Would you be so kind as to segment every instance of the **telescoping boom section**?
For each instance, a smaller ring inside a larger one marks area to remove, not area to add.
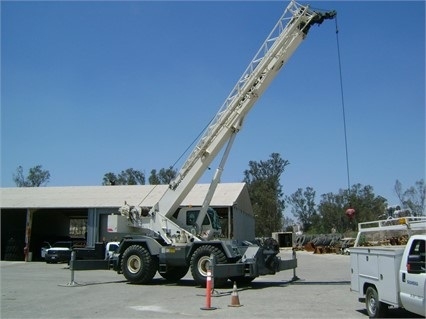
[[[194,231],[190,231],[179,223],[177,219],[172,218],[176,213],[184,199],[225,145],[231,143],[235,135],[241,128],[245,117],[297,48],[307,35],[313,25],[320,25],[324,20],[334,18],[336,12],[319,12],[311,10],[309,6],[301,5],[292,0],[232,90],[179,171],[175,179],[171,181],[167,190],[158,202],[151,209],[145,211],[139,207],[123,206],[120,210],[121,215],[110,216],[115,227],[119,224],[125,223],[133,229],[137,229],[144,234],[160,236],[166,243],[171,244],[179,239],[180,243],[183,237],[190,242],[204,240],[200,233],[204,219],[207,215],[207,210],[201,211],[204,215],[198,216]],[[215,187],[211,187],[208,192],[213,193]],[[215,177],[215,186],[218,182],[219,177]]]

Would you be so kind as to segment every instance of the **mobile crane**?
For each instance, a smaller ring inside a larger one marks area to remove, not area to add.
[[[114,268],[118,273],[122,273],[129,282],[142,284],[149,283],[158,271],[161,276],[170,281],[178,281],[190,270],[197,285],[206,286],[207,269],[211,262],[211,256],[215,259],[213,273],[217,288],[229,279],[239,282],[248,282],[261,275],[274,274],[278,271],[297,268],[297,259],[282,260],[277,256],[279,249],[277,242],[271,239],[260,243],[238,240],[220,240],[220,226],[216,212],[208,207],[217,185],[236,135],[242,127],[244,118],[306,36],[313,25],[320,25],[325,19],[334,19],[336,11],[323,12],[315,11],[292,0],[267,38],[209,125],[184,164],[159,201],[151,208],[136,207],[126,204],[119,209],[120,215],[108,215],[108,232],[124,232],[128,234],[121,240]],[[223,154],[201,208],[180,208],[181,203],[221,150]]]

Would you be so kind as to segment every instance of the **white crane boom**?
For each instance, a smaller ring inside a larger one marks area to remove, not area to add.
[[[146,216],[140,216],[133,220],[134,227],[147,229],[159,235],[168,243],[172,243],[171,236],[177,233],[184,233],[192,240],[201,240],[200,238],[186,231],[170,219],[185,198],[227,142],[233,141],[233,137],[241,128],[244,118],[306,36],[312,24],[320,24],[326,19],[332,19],[335,15],[335,11],[322,13],[311,10],[310,8],[291,1],[273,29],[225,101],[173,181],[169,185],[168,189],[157,203]],[[210,199],[219,180],[219,176],[216,176],[209,190]],[[198,216],[197,222],[201,224],[205,216]]]

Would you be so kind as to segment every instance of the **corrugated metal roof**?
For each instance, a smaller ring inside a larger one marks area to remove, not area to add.
[[[126,200],[129,205],[153,206],[161,197],[167,189],[168,185],[118,185],[116,186],[81,186],[59,187],[37,187],[15,188],[0,188],[0,208],[26,209],[29,208],[39,209],[44,208],[87,208],[120,207]],[[238,200],[240,196],[244,193],[242,198],[246,198],[247,189],[244,183],[223,183],[218,185],[215,193],[212,199],[211,206],[233,206]],[[181,205],[201,206],[210,184],[196,184]],[[246,202],[243,206],[247,206]]]

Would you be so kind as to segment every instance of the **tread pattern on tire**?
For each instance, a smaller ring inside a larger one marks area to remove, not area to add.
[[[151,255],[148,250],[144,247],[139,245],[131,245],[124,251],[121,266],[122,272],[126,279],[132,283],[139,284],[145,284],[151,282],[156,273],[158,266],[158,261],[156,257]],[[135,274],[131,273],[127,268],[127,262],[128,258],[133,255],[137,255],[141,261],[141,266],[139,271]]]
[[[366,306],[367,312],[370,318],[382,318],[384,315],[386,311],[386,305],[379,301],[378,294],[378,293],[375,288],[371,287],[368,287],[366,293]],[[375,305],[376,307],[375,312],[372,312],[369,304],[371,297],[373,297],[375,301]]]
[[[190,266],[192,276],[198,285],[205,287],[206,285],[206,277],[198,272],[198,261],[201,257],[206,256],[210,256],[212,253],[216,258],[216,264],[222,264],[227,263],[227,259],[225,255],[222,250],[215,246],[211,245],[204,245],[197,248],[194,252],[191,257]],[[215,278],[214,280],[216,288],[222,286],[229,280],[226,278]]]

